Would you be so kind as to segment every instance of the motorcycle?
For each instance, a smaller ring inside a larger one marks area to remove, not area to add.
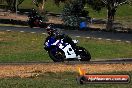
[[[62,62],[66,60],[69,61],[90,61],[91,57],[90,53],[85,48],[78,46],[77,47],[78,40],[72,40],[68,35],[62,34],[64,35],[58,35],[62,37],[61,38],[57,38],[57,39],[54,37],[50,36],[49,35],[45,41],[44,45],[44,49],[47,51],[51,59],[55,62]],[[72,41],[69,41],[70,40]]]
[[[31,28],[36,27],[43,27],[44,23],[42,20],[42,17],[38,15],[34,16],[29,16],[28,24]]]

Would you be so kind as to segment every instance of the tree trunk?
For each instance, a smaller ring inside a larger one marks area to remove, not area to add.
[[[16,10],[16,0],[13,0],[12,2],[11,9],[14,13]]]
[[[113,30],[113,24],[115,12],[115,8],[114,11],[112,11],[114,10],[110,8],[109,7],[108,11],[107,15],[108,13],[108,18],[106,28],[107,31]]]
[[[106,27],[107,31],[113,30],[113,20],[110,18],[108,18]]]
[[[44,8],[45,0],[43,0],[42,6],[42,10],[44,10]]]
[[[44,14],[46,12],[44,10],[45,0],[43,0],[43,2],[39,4],[39,7],[38,7],[41,14]]]

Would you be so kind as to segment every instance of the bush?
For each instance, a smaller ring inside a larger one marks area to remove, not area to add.
[[[85,3],[84,5],[83,0],[74,0],[70,2],[65,4],[64,9],[63,7],[62,18],[63,22],[64,20],[64,25],[69,26],[74,26],[79,27],[80,22],[85,21],[86,21],[86,18],[88,14],[88,12],[84,10],[84,7]],[[82,17],[85,17],[85,19],[83,18],[82,20]]]

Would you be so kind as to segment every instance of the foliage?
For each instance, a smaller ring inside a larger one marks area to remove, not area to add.
[[[39,4],[43,3],[43,0],[37,0],[33,0],[34,4],[38,7],[39,7]],[[45,1],[47,0],[44,0]]]
[[[87,3],[93,10],[99,11],[104,7],[105,7],[103,2],[100,0],[88,0]]]
[[[54,0],[54,2],[58,7],[60,3],[61,2],[65,3],[71,1],[69,0]]]
[[[132,0],[87,0],[87,4],[89,5],[95,10],[99,11],[104,7],[108,8],[110,5],[112,7],[113,4],[113,8],[114,8],[120,5],[125,4],[131,4],[132,2]]]
[[[16,9],[16,1],[17,3],[17,7],[25,0],[6,0],[6,2],[11,10],[15,11]]]
[[[36,8],[40,8],[38,9],[43,13],[45,9],[45,4],[47,0],[33,0],[33,3],[38,7]],[[60,2],[65,2],[70,0],[51,0],[55,2],[54,3],[58,6],[59,6]]]
[[[106,27],[107,30],[112,30],[113,28],[113,23],[115,14],[118,6],[123,5],[121,4],[125,4],[129,2],[130,4],[131,0],[88,0],[88,2],[87,3],[94,9],[98,11],[100,11],[104,6],[107,10],[107,15],[108,19]]]
[[[87,17],[88,13],[88,12],[84,10],[85,3],[84,0],[74,0],[72,1],[71,1],[65,4],[62,14],[62,18],[64,22],[65,25],[70,26],[77,26],[78,27],[80,22],[83,20],[79,17]]]

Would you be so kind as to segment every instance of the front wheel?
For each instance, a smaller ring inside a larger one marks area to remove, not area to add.
[[[60,49],[56,47],[53,48],[49,50],[49,55],[51,59],[55,62],[63,62],[65,57],[65,56],[64,52]]]
[[[90,52],[89,54],[89,50],[88,52],[85,48],[81,47],[78,46],[78,55],[80,55],[80,59],[81,57],[80,61],[90,61],[91,57]]]

